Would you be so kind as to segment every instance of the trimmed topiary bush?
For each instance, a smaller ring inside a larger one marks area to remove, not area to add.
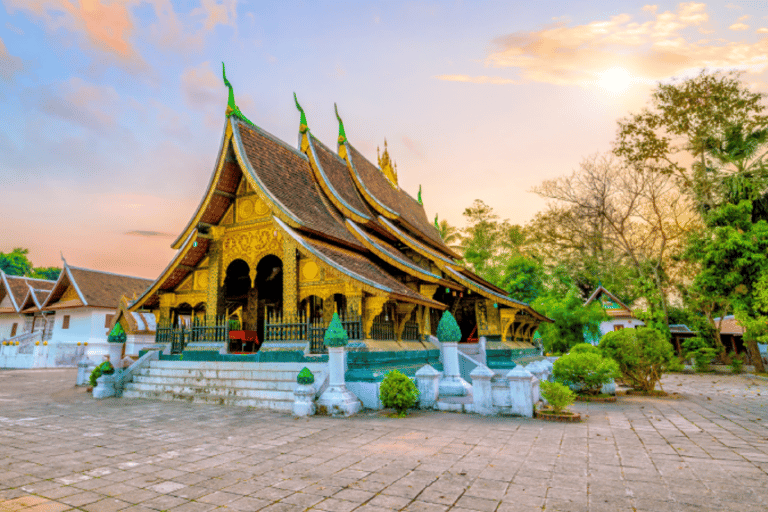
[[[540,384],[541,395],[549,404],[553,409],[555,413],[561,413],[574,403],[576,395],[570,388],[562,384],[555,382],[542,381]]]
[[[581,393],[590,395],[599,394],[601,387],[619,376],[619,367],[616,362],[597,353],[591,352],[583,352],[579,353],[570,353],[559,358],[553,365],[553,376],[555,380],[564,384]]]
[[[105,361],[93,369],[89,377],[89,382],[92,387],[97,387],[97,379],[103,375],[108,375],[113,374],[115,370],[113,366],[109,361]]]
[[[454,317],[447,309],[443,314],[439,322],[436,333],[437,337],[440,342],[459,342],[462,337],[461,331]]]
[[[613,359],[618,363],[622,378],[625,382],[636,389],[644,391],[653,391],[663,375],[675,366],[675,358],[672,345],[661,332],[651,328],[637,328],[635,329],[624,329],[607,333],[601,340],[599,347],[603,354]]]
[[[313,374],[306,366],[297,374],[297,383],[301,385],[310,385],[314,383],[315,379]]]
[[[736,374],[740,374],[743,372],[744,360],[742,355],[738,355],[732,352],[729,356],[731,361],[729,366],[730,366],[732,373]]]
[[[107,341],[111,343],[126,343],[127,336],[123,329],[119,323],[117,323],[112,330],[108,336]]]
[[[338,313],[334,313],[333,317],[324,335],[324,345],[327,347],[342,347],[348,345],[348,335],[341,322]]]
[[[593,353],[600,354],[600,349],[597,347],[589,343],[581,343],[577,344],[570,348],[569,353],[573,354],[582,353]]]
[[[385,408],[394,408],[399,417],[403,417],[407,414],[407,410],[415,406],[419,398],[419,392],[414,382],[408,377],[395,369],[387,373],[380,386],[379,398]]]

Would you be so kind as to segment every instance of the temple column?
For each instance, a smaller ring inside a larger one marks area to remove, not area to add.
[[[431,308],[427,306],[423,306],[417,315],[420,326],[420,333],[424,339],[433,334],[431,330]],[[438,285],[434,284],[419,284],[419,293],[428,298],[432,299],[437,290]]]
[[[160,308],[159,321],[159,325],[164,326],[169,325],[171,318],[171,314],[170,310],[173,305],[175,297],[175,293],[165,293],[159,296]]]
[[[295,241],[288,237],[283,238],[283,314],[287,317],[297,314],[298,302],[298,290],[297,249]]]
[[[370,339],[370,331],[375,317],[380,314],[384,305],[389,299],[387,296],[370,296],[365,298],[363,314],[363,328],[364,330],[363,335],[365,339]]]
[[[398,303],[396,309],[397,316],[396,323],[396,338],[398,342],[402,342],[402,336],[406,322],[410,319],[410,315],[417,305],[410,303]]]
[[[214,227],[210,229],[213,237],[210,243],[208,253],[209,259],[208,278],[206,300],[206,323],[213,324],[220,315],[219,310],[220,284],[222,268],[222,243],[221,238],[226,228]]]

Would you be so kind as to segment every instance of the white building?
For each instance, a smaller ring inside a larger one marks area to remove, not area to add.
[[[0,270],[0,342],[37,330],[43,330],[44,326],[39,310],[36,315],[32,312],[26,312],[22,311],[29,307],[27,300],[31,289],[35,291],[35,299],[45,298],[55,284],[55,281],[45,280],[19,276],[9,275]]]
[[[598,300],[610,319],[600,324],[600,337],[609,332],[619,330],[625,328],[633,328],[645,326],[644,322],[636,318],[628,306],[607,290],[601,284],[598,287],[583,305],[587,306],[594,301]],[[597,344],[593,339],[592,343]]]
[[[45,312],[56,312],[55,319],[51,336],[47,366],[74,366],[85,354],[94,362],[101,362],[102,355],[108,353],[107,336],[122,295],[131,295],[142,292],[154,282],[151,280],[70,266],[64,261],[63,271],[41,308]]]

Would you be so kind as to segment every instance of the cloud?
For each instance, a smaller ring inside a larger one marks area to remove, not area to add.
[[[499,68],[516,68],[523,80],[565,85],[594,85],[604,71],[620,65],[633,77],[633,82],[652,83],[696,68],[723,69],[748,69],[759,73],[767,67],[768,41],[749,42],[717,41],[701,42],[694,29],[703,30],[709,19],[705,4],[689,2],[679,4],[676,11],[657,12],[654,5],[642,8],[652,16],[650,20],[639,22],[628,14],[620,14],[611,18],[574,26],[558,23],[533,32],[517,32],[495,39],[496,49],[485,60],[487,66]],[[464,75],[442,75],[439,79],[484,83],[488,83],[483,76],[474,78]]]
[[[728,27],[730,30],[739,31],[744,31],[749,29],[750,27],[747,25],[743,23],[736,23]]]
[[[768,33],[768,28],[763,27],[756,30],[756,33]]]
[[[10,30],[18,35],[24,35],[24,31],[20,28],[17,27],[13,25],[9,22],[7,22],[5,26]]]
[[[439,75],[434,78],[446,81],[450,81],[465,82],[481,84],[510,84],[521,83],[517,80],[507,79],[498,77],[482,76],[456,75]]]
[[[236,27],[236,0],[224,0],[220,3],[214,0],[202,0],[201,6],[192,10],[188,16],[179,16],[175,10],[170,0],[155,0],[152,4],[158,20],[149,28],[150,36],[154,43],[161,47],[184,53],[202,48],[206,37],[217,25],[228,25]],[[202,27],[195,29],[199,21]]]
[[[401,140],[408,150],[412,152],[417,158],[423,158],[423,152],[420,148],[420,144],[410,138],[404,135]]]
[[[101,0],[82,0],[76,4],[69,0],[6,0],[6,7],[9,12],[24,11],[43,19],[49,30],[54,31],[63,28],[84,35],[89,48],[98,52],[109,54],[117,61],[135,68],[145,68],[145,64],[130,40],[134,33],[134,22],[129,8],[134,7],[140,0],[105,1]]]
[[[203,24],[206,31],[210,31],[218,24],[235,26],[236,16],[236,0],[222,0],[221,5],[214,0],[202,0],[201,6],[195,9],[191,13],[192,17],[202,15],[204,20]]]
[[[32,102],[40,111],[68,122],[82,126],[100,134],[113,129],[117,126],[117,117],[119,113],[120,95],[111,87],[100,86],[89,83],[77,77],[73,77],[67,81],[51,86],[42,87],[30,92],[27,102]]]
[[[15,76],[24,70],[24,64],[21,58],[9,54],[3,41],[0,37],[0,80],[8,82],[12,81]]]
[[[197,108],[214,104],[221,104],[222,100],[224,84],[221,77],[214,74],[209,61],[205,61],[197,66],[186,69],[182,75],[182,91],[185,100],[190,107]]]
[[[126,235],[142,237],[155,237],[168,238],[172,238],[176,235],[155,231],[134,230],[123,233]]]

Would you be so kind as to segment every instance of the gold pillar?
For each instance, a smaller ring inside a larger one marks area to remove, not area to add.
[[[206,301],[206,321],[213,324],[220,315],[219,310],[219,305],[220,289],[219,285],[221,277],[222,253],[222,247],[221,236],[223,235],[225,228],[218,227],[214,227],[210,229],[213,237],[210,243],[208,253],[209,257],[208,278]]]
[[[408,303],[398,303],[396,307],[396,312],[397,316],[396,323],[396,337],[398,342],[402,342],[402,334],[406,323],[410,318],[412,311],[416,308],[416,304]]]
[[[295,241],[288,237],[283,238],[283,313],[286,315],[296,315],[298,306],[298,281],[297,260],[298,258]]]
[[[425,337],[433,334],[431,331],[431,308],[425,305],[418,314],[418,318],[420,326],[420,334]],[[438,288],[438,284],[419,284],[419,293],[428,298],[432,299]]]
[[[363,323],[364,331],[363,336],[367,339],[369,338],[372,325],[374,318],[381,312],[384,305],[389,299],[387,296],[370,296],[365,298],[364,304]]]
[[[170,320],[170,309],[174,303],[175,295],[174,293],[165,293],[159,296],[160,307],[159,322],[162,326],[166,325]]]

